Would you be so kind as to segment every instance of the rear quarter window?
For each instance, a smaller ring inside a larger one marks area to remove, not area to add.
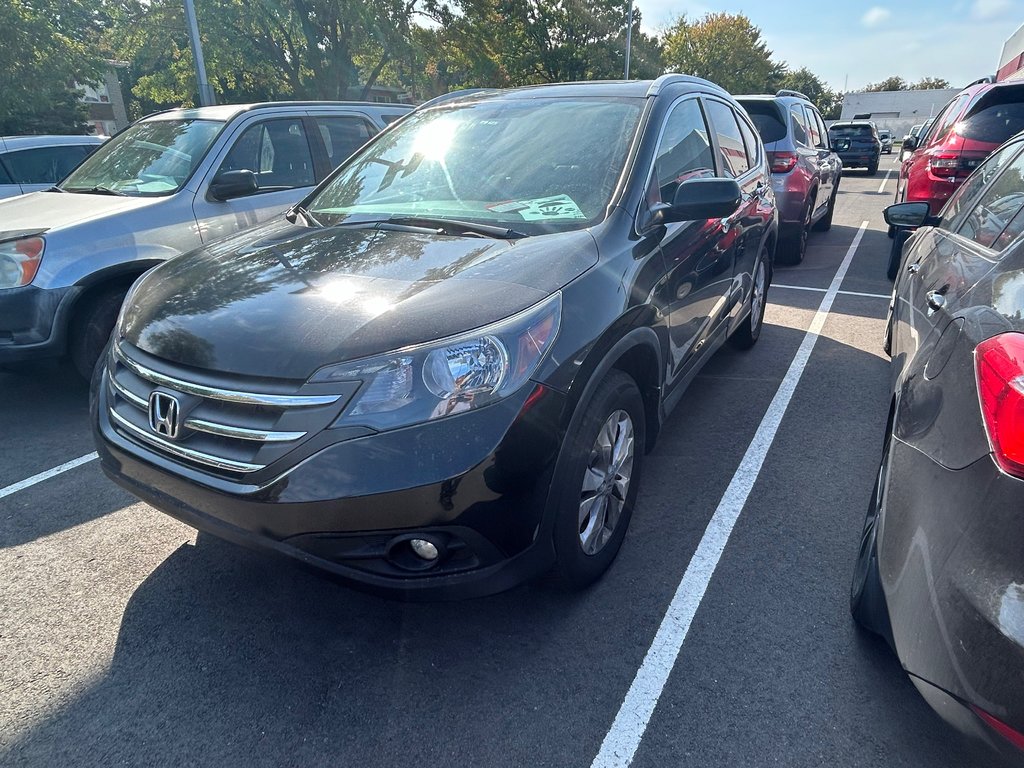
[[[988,103],[984,100],[961,121],[955,127],[956,132],[964,139],[994,144],[1001,144],[1024,129],[1024,89],[1015,89],[1017,101],[1007,101],[1003,103]]]

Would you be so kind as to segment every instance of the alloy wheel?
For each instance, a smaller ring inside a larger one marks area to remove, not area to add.
[[[623,510],[634,465],[634,429],[631,417],[625,410],[617,410],[610,414],[599,431],[589,457],[583,479],[579,506],[578,529],[580,546],[586,555],[596,555],[614,534]]]

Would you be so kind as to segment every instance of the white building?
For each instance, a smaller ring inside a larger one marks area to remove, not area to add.
[[[946,89],[863,92],[845,93],[840,120],[863,119],[873,120],[879,129],[889,129],[897,139],[907,134],[914,125],[923,122],[938,113],[944,105],[959,92],[959,88]]]

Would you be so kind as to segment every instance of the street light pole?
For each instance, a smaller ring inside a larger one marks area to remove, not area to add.
[[[198,25],[193,0],[184,0],[184,5],[190,40],[196,71],[200,106],[211,106],[216,103],[215,94],[207,79],[205,64],[199,37]]]
[[[625,55],[625,66],[624,79],[628,80],[630,76],[631,39],[633,15],[633,0],[629,0],[628,6]]]

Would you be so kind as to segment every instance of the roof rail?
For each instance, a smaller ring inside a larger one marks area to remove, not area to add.
[[[428,100],[415,108],[418,110],[434,106],[459,98],[473,94],[480,93],[496,93],[500,89],[488,88],[467,88],[453,91],[440,95]]]
[[[975,80],[967,84],[965,88],[974,86],[974,85],[995,83],[997,78],[993,75],[988,75],[981,78]]]
[[[810,102],[813,101],[806,94],[792,89],[781,89],[776,92],[776,97],[790,96],[804,99]]]
[[[726,94],[725,90],[716,84],[703,78],[676,73],[667,73],[660,76],[652,82],[647,91],[647,96],[655,96],[659,94],[662,89],[668,85],[677,83],[686,84],[699,85],[710,88],[721,93]]]

